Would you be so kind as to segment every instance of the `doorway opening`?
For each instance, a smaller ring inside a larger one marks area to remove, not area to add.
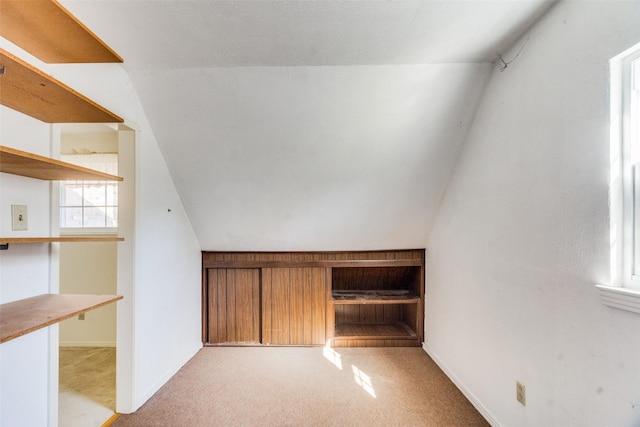
[[[133,246],[134,179],[129,179],[127,183],[74,181],[60,183],[60,234],[69,236],[116,235],[130,239],[126,242],[86,242],[81,244],[61,243],[59,249],[59,292],[73,294],[106,294],[131,295],[133,291],[133,257],[124,255],[131,252]],[[118,390],[126,390],[131,386],[131,376],[121,375],[131,369],[131,345],[121,343],[119,332],[132,316],[130,304],[124,309],[116,304],[111,304],[60,323],[59,334],[58,425],[72,426],[101,425],[117,412]],[[60,124],[60,157],[64,161],[115,175],[133,177],[135,131],[123,125],[99,124]],[[116,380],[120,371],[120,380]]]

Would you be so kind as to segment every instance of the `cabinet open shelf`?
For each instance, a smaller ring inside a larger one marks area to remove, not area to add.
[[[390,322],[388,323],[376,323],[372,324],[364,323],[336,323],[334,331],[334,339],[378,340],[385,339],[415,339],[417,336],[416,332],[403,322]]]
[[[420,302],[420,297],[410,290],[399,289],[395,290],[383,289],[377,290],[332,290],[332,300],[334,304],[410,304]]]
[[[7,147],[0,145],[0,172],[45,180],[77,180],[100,181],[123,181],[122,177],[117,176],[78,166],[73,164]]]
[[[47,123],[122,123],[124,120],[66,85],[4,50],[0,48],[0,104],[40,120]]]
[[[362,346],[419,346],[422,338],[423,284],[424,271],[422,265],[418,266],[408,262],[406,265],[378,267],[341,267],[332,269],[332,287],[330,295],[330,301],[332,309],[331,317],[333,321],[333,345],[337,347]],[[418,260],[423,264],[423,256]]]
[[[0,344],[72,317],[117,301],[123,298],[122,296],[112,295],[48,294],[41,295],[0,305]]]

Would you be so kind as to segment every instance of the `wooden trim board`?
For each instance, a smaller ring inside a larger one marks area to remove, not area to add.
[[[420,297],[416,295],[411,291],[407,290],[333,290],[331,296],[333,304],[339,305],[352,304],[356,305],[373,304],[379,305],[382,304],[414,304],[420,302]]]
[[[1,0],[0,5],[0,35],[47,63],[120,63],[124,60],[67,10],[55,0]]]
[[[0,344],[34,331],[51,325],[85,312],[110,304],[124,297],[116,295],[83,295],[61,294],[45,294],[0,305]]]
[[[331,267],[335,268],[342,267],[390,267],[421,266],[423,261],[420,259],[402,259],[380,260],[362,260],[358,259],[350,260],[309,260],[299,261],[295,260],[279,261],[220,261],[203,259],[203,268],[283,268],[306,267]]]
[[[33,117],[47,123],[122,123],[124,120],[66,85],[27,63],[3,49],[0,49],[0,104]]]

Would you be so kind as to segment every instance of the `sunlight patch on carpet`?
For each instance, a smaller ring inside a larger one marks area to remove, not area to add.
[[[354,365],[352,365],[352,370],[354,375],[354,379],[357,384],[365,391],[374,398],[376,398],[375,390],[372,385],[371,377],[369,376]]]
[[[323,352],[323,356],[330,362],[339,369],[342,370],[342,362],[340,354],[338,353],[334,350],[328,344],[324,347]]]

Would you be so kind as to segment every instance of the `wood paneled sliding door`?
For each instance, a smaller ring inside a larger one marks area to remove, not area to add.
[[[235,343],[260,343],[261,339],[260,328],[260,269],[238,269],[213,268],[207,269],[208,323],[207,342],[212,344]]]
[[[263,344],[282,345],[321,345],[325,343],[326,335],[326,288],[329,269],[323,268],[263,268],[262,275]]]

